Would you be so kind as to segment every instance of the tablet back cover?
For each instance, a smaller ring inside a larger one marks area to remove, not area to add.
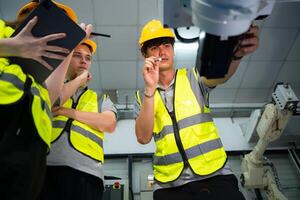
[[[70,50],[70,52],[81,42],[86,35],[85,31],[73,21],[67,15],[64,11],[56,6],[51,0],[46,0],[41,2],[37,8],[32,11],[16,30],[11,37],[12,37],[18,34],[34,16],[38,16],[38,23],[33,27],[32,32],[33,36],[38,37],[42,37],[50,34],[59,33],[66,33],[66,37],[64,38],[48,42],[48,45],[60,46]],[[24,72],[32,75],[38,83],[43,83],[52,71],[48,69],[38,62],[32,59],[29,59],[17,57],[10,57],[11,64],[19,64],[22,68]],[[54,59],[43,57],[43,58],[49,65],[53,67],[53,70],[58,67],[62,60]]]

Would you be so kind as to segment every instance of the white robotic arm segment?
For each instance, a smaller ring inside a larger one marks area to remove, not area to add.
[[[276,132],[278,123],[277,124],[278,117],[278,113],[275,105],[273,104],[267,104],[265,107],[265,109],[261,118],[258,124],[256,129],[260,139],[267,140],[269,141],[270,139],[275,140],[271,138],[274,136],[272,135],[274,134],[271,133]]]
[[[265,168],[263,164],[263,155],[269,143],[279,138],[293,113],[297,107],[298,99],[291,88],[289,84],[282,84],[275,86],[277,87],[272,95],[273,99],[276,104],[267,104],[264,111],[262,116],[257,126],[257,132],[259,136],[259,140],[253,151],[248,154],[243,158],[241,168],[242,173],[241,176],[241,180],[242,186],[249,188],[258,188],[265,189],[267,193],[268,198],[274,200],[272,199],[284,200],[286,199],[277,187],[272,174],[269,169]]]
[[[274,5],[274,0],[249,0],[245,1],[241,0],[237,1],[213,0],[215,1],[207,0],[191,0],[192,18],[193,24],[199,27],[207,32],[211,34],[220,36],[224,39],[226,39],[230,36],[234,36],[242,34],[248,30],[253,20],[257,17],[261,15],[269,15],[271,12]]]

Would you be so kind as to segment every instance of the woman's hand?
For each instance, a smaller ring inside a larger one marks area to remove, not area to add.
[[[11,39],[13,39],[14,52],[14,56],[33,59],[39,62],[47,68],[51,70],[52,70],[52,67],[42,58],[44,57],[61,60],[65,59],[65,56],[57,54],[58,53],[63,53],[68,54],[70,50],[57,46],[48,45],[47,43],[58,39],[64,38],[66,35],[65,33],[61,33],[51,34],[43,37],[37,38],[39,37],[34,37],[31,32],[33,28],[36,24],[38,19],[35,16],[33,19],[29,21],[27,25],[23,28],[21,32]]]

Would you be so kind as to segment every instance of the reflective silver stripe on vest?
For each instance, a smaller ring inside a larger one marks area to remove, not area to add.
[[[192,159],[193,158],[204,154],[217,149],[220,148],[224,147],[223,146],[220,139],[219,138],[214,140],[206,142],[202,144],[198,145],[195,146],[185,150],[185,152],[187,156],[188,159]],[[154,156],[154,165],[167,165],[174,164],[180,162],[182,162],[182,158],[179,152],[177,153],[175,153],[164,156]]]
[[[195,125],[201,124],[202,123],[209,122],[213,121],[212,117],[208,114],[199,114],[189,117],[186,118],[179,121],[178,122],[178,128],[181,129]],[[154,134],[154,139],[156,142],[165,137],[165,136],[174,132],[173,130],[173,126],[172,125],[168,125],[163,128],[162,131],[157,134],[156,133],[152,133]]]
[[[63,129],[65,127],[66,123],[65,121],[59,120],[54,120],[53,123],[53,128],[62,128]]]
[[[161,139],[167,135],[174,132],[173,126],[171,125],[167,125],[169,126],[164,126],[161,132],[157,133],[159,134],[153,133],[154,137],[154,140],[157,141]]]
[[[48,104],[44,101],[40,95],[40,94],[39,90],[35,87],[31,87],[31,91],[33,95],[39,96],[41,100],[41,107],[43,110],[46,109],[46,112],[49,117],[51,120],[52,122],[52,114]]]
[[[0,80],[3,80],[11,83],[17,88],[22,91],[24,90],[24,84],[26,84],[15,75],[13,74],[5,73],[0,75]],[[41,100],[41,108],[44,109],[45,107],[46,111],[46,112],[50,119],[52,119],[52,114],[50,109],[47,103],[41,98],[40,93],[38,89],[34,87],[31,87],[31,91],[33,95],[39,96]]]
[[[180,154],[181,153],[172,153],[174,154],[170,154],[165,156],[154,156],[153,161],[154,165],[166,165],[182,162],[183,160]]]
[[[198,95],[199,92],[203,93],[199,96],[200,98],[200,102],[199,100],[198,103],[203,102],[205,102],[198,105],[201,105],[201,110],[204,111],[204,106],[203,108],[204,104],[207,108],[209,105],[208,99],[205,95],[205,92],[202,84],[200,84],[200,76],[198,80],[196,78],[194,74],[194,70],[197,75],[197,70],[196,68],[192,68],[190,71],[191,77],[190,83],[191,83],[194,94],[196,94]],[[199,98],[197,97],[196,97],[198,101]],[[209,95],[208,92],[207,95]]]
[[[181,129],[195,125],[202,123],[209,122],[213,121],[212,116],[211,118],[210,114],[196,114],[198,115],[194,115],[190,117],[185,118],[179,121],[178,122],[178,128]]]
[[[77,132],[89,138],[98,144],[103,148],[103,140],[100,138],[96,136],[92,133],[76,125],[72,124],[72,130]],[[65,128],[66,124],[66,122],[61,120],[55,120],[57,121],[53,121],[53,128],[63,128],[61,129]]]
[[[191,159],[199,155],[204,154],[209,152],[223,147],[222,143],[220,139],[221,138],[218,138],[204,143],[190,148],[186,150],[185,151],[188,159]]]
[[[191,86],[192,92],[193,90],[194,96],[195,96],[199,106],[200,106],[201,110],[202,113],[204,110],[204,105],[205,103],[202,97],[203,96],[205,95],[200,93],[202,93],[200,87],[200,85],[194,74],[194,68],[191,68],[191,69],[187,71],[187,77]]]
[[[17,75],[6,73],[4,73],[0,75],[0,80],[6,81],[11,83],[17,88],[23,91],[24,87],[24,85],[25,83],[16,76]]]
[[[83,135],[87,137],[98,144],[103,148],[103,140],[100,138],[96,136],[95,135],[95,134],[88,131],[76,125],[72,125],[72,130],[82,134]]]

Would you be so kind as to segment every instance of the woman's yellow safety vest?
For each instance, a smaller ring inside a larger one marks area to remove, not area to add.
[[[50,108],[51,103],[47,89],[46,89],[35,81],[33,77],[28,74],[23,73],[22,68],[18,65],[14,64],[10,64],[9,59],[4,58],[0,58],[0,105],[7,105],[15,103],[22,99],[25,92],[30,92],[33,96],[33,101],[31,106],[31,110],[35,126],[37,130],[39,135],[50,148],[51,133],[52,127],[52,116]],[[4,21],[0,20],[0,38],[9,38],[14,31],[11,27],[6,27]]]
[[[101,131],[96,130],[89,126],[76,120],[65,117],[65,116],[60,115],[53,118],[53,126],[52,137],[51,141],[54,142],[58,140],[61,134],[65,131],[69,133],[69,140],[73,148],[85,155],[90,157],[103,163],[104,159],[103,145],[104,133]],[[92,112],[99,113],[100,111],[102,102],[106,99],[106,95],[98,96],[97,93],[91,90],[87,89],[81,94],[76,103],[70,98],[64,103],[63,107],[67,108],[71,108],[75,109],[79,111]],[[99,102],[99,97],[101,99]]]
[[[154,101],[154,119],[153,136],[156,143],[156,151],[154,155],[154,176],[157,181],[164,183],[170,182],[176,180],[181,174],[185,166],[189,166],[195,175],[208,175],[213,173],[223,167],[227,160],[227,156],[218,134],[217,129],[210,114],[210,110],[208,106],[207,99],[201,93],[201,89],[197,79],[195,67],[189,74],[186,69],[181,69],[176,72],[174,94],[173,100],[174,104],[174,111],[169,113],[158,91],[155,92]],[[137,95],[139,102],[141,102],[139,95]]]

